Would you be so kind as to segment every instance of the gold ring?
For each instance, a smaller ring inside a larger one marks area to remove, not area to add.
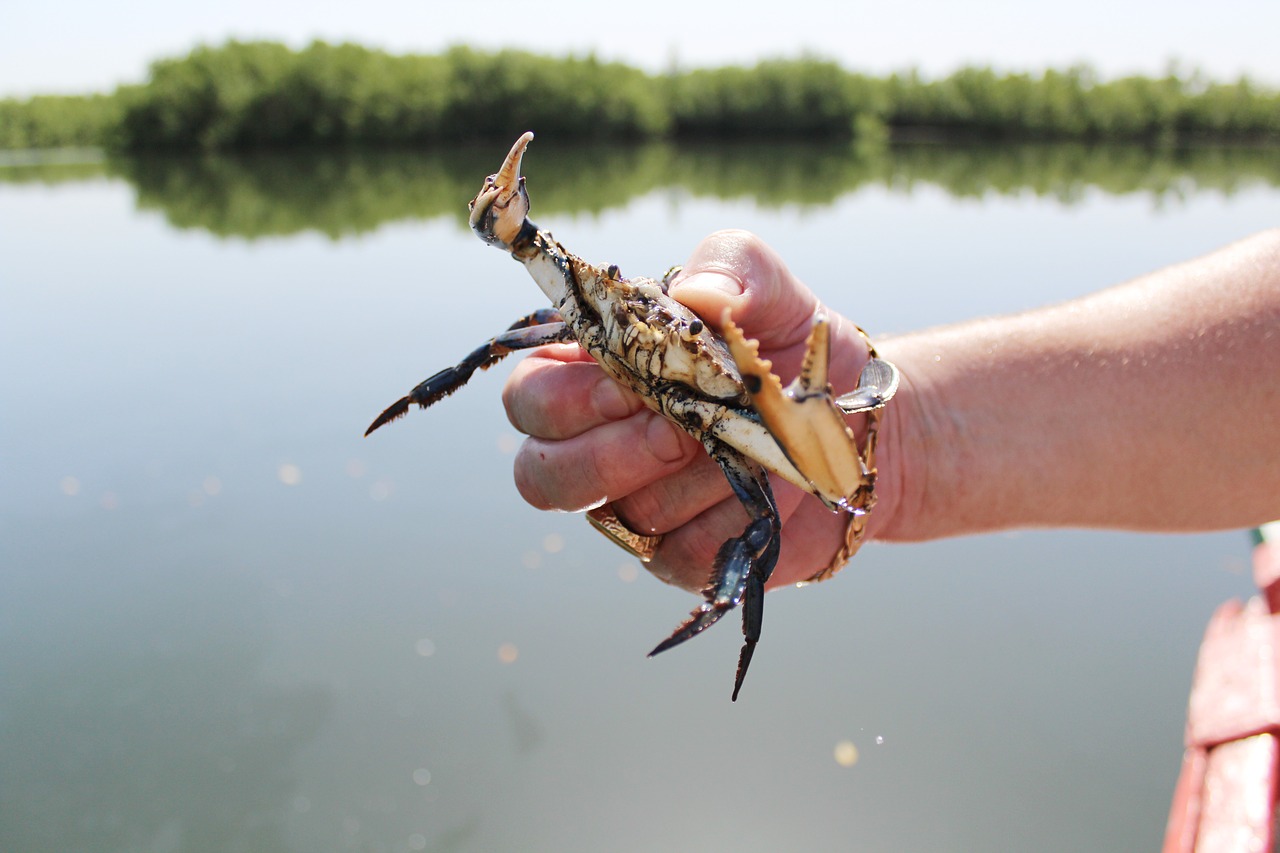
[[[610,503],[606,503],[587,512],[586,515],[591,524],[619,546],[646,564],[650,561],[662,540],[662,535],[646,535],[640,534],[625,526],[614,511]]]

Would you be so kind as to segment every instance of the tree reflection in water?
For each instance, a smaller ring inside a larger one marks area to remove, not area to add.
[[[1030,193],[1069,205],[1080,201],[1090,187],[1111,195],[1142,194],[1161,206],[1195,193],[1214,192],[1228,196],[1252,185],[1280,186],[1280,160],[1272,149],[1241,147],[1158,148],[1072,144],[968,145],[915,144],[865,149],[843,144],[600,145],[578,146],[550,139],[539,148],[536,205],[542,216],[622,208],[634,198],[659,190],[677,189],[695,197],[750,198],[763,207],[823,206],[865,187],[883,187],[899,193],[934,185],[955,198]],[[205,230],[218,236],[254,239],[317,231],[333,239],[370,232],[389,222],[447,217],[465,227],[466,204],[491,166],[494,154],[481,146],[446,150],[361,149],[221,155],[119,158],[90,163],[27,164],[0,169],[0,183],[80,181],[94,175],[124,176],[135,188],[140,209],[160,211],[175,228]]]

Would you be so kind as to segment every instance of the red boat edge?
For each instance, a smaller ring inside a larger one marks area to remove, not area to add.
[[[1253,572],[1260,594],[1247,602],[1229,601],[1220,606],[1210,621],[1198,657],[1189,700],[1183,764],[1174,794],[1163,847],[1164,853],[1214,853],[1230,851],[1271,851],[1275,840],[1277,781],[1280,776],[1280,523],[1269,524],[1254,532]]]

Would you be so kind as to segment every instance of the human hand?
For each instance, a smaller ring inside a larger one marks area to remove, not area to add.
[[[657,577],[693,592],[703,589],[717,550],[724,541],[741,533],[747,517],[720,469],[694,438],[645,406],[638,397],[610,378],[576,344],[541,348],[516,366],[502,395],[510,421],[527,436],[515,459],[515,481],[522,496],[536,508],[576,511],[608,501],[627,527],[642,534],[664,536],[647,568]],[[713,233],[699,245],[668,292],[716,328],[725,307],[747,336],[759,340],[761,357],[769,359],[785,384],[799,369],[814,316],[824,309],[832,323],[831,381],[837,394],[851,391],[867,358],[866,345],[850,322],[822,307],[814,294],[791,274],[779,256],[759,238],[741,230]],[[776,477],[770,477],[783,525],[781,553],[769,587],[802,582],[827,565],[843,542],[846,518],[827,510],[819,500]],[[872,522],[889,511],[883,487]]]

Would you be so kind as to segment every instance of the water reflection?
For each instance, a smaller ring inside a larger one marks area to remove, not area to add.
[[[600,213],[658,189],[678,189],[694,196],[726,200],[744,198],[766,206],[823,206],[863,187],[878,186],[905,193],[921,185],[938,186],[957,198],[1029,193],[1068,205],[1079,204],[1091,188],[1112,195],[1143,194],[1160,206],[1209,191],[1229,196],[1251,185],[1280,186],[1280,158],[1266,148],[1161,148],[1069,144],[998,146],[912,145],[866,150],[843,144],[748,144],[737,145],[547,146],[537,149],[535,205],[540,215],[573,212]],[[80,162],[17,163],[0,168],[0,182],[56,184],[102,175],[122,176],[136,188],[139,209],[160,211],[174,227],[203,229],[220,236],[254,239],[313,231],[335,238],[369,232],[389,222],[449,217],[465,225],[465,204],[502,152],[499,145],[479,145],[445,150],[347,150],[207,156],[159,156]]]

